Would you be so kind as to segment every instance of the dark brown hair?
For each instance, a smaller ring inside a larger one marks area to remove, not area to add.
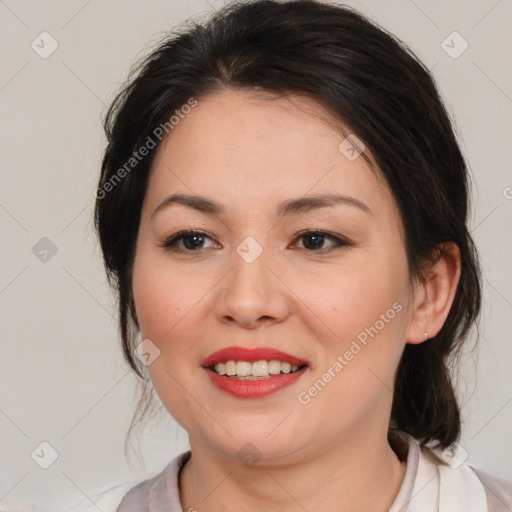
[[[118,297],[120,332],[125,359],[141,379],[142,391],[128,434],[147,412],[153,391],[148,384],[144,366],[133,353],[135,336],[138,330],[132,299],[131,275],[141,209],[156,148],[135,162],[134,155],[166,122],[169,129],[169,118],[193,98],[197,101],[209,94],[227,88],[269,92],[282,96],[301,94],[316,100],[363,141],[394,196],[402,217],[410,276],[421,277],[441,242],[452,241],[458,245],[461,255],[461,275],[454,301],[447,319],[437,336],[419,345],[407,344],[397,370],[391,418],[394,425],[424,442],[433,441],[445,448],[460,437],[460,414],[448,367],[479,314],[481,297],[481,280],[476,250],[467,228],[469,184],[469,175],[449,117],[430,72],[404,43],[351,8],[308,0],[285,1],[258,0],[230,3],[204,23],[190,20],[162,41],[131,73],[131,79],[114,100],[107,114],[104,125],[108,141],[102,164],[95,208],[95,225],[102,249],[108,278]]]

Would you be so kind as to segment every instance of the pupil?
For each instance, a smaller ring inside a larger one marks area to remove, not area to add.
[[[322,245],[322,244],[324,237],[323,235],[309,235],[304,239],[306,240],[311,239],[316,240],[316,245],[315,243],[311,244],[305,243],[306,248],[317,248],[318,245]],[[312,245],[312,247],[308,247],[308,245]]]
[[[202,236],[200,235],[191,235],[183,239],[184,246],[188,249],[195,249],[200,248]],[[188,240],[189,242],[192,238],[196,241],[192,244],[187,243]]]

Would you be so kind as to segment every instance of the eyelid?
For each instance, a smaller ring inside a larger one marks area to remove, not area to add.
[[[334,234],[318,228],[310,228],[308,229],[304,229],[295,234],[294,240],[297,240],[307,236],[318,235],[330,239],[334,242],[331,247],[316,250],[304,248],[298,248],[301,250],[311,253],[323,254],[332,250],[343,247],[350,247],[355,244],[345,236]],[[198,253],[202,252],[203,248],[197,249],[196,251],[190,250],[176,249],[176,243],[190,236],[197,235],[213,240],[213,237],[204,231],[196,229],[188,229],[186,230],[182,230],[168,237],[161,243],[157,244],[158,246],[170,251],[192,254],[196,252]]]
[[[353,242],[346,237],[341,235],[336,235],[327,231],[317,228],[312,228],[308,229],[305,229],[297,233],[295,239],[299,239],[307,235],[314,235],[316,234],[321,235],[325,238],[328,238],[334,241],[332,249],[339,248],[345,246],[354,246]],[[316,251],[305,249],[304,250],[312,253],[312,254],[316,253],[320,254],[329,250],[329,248],[324,248]]]
[[[162,243],[156,244],[160,247],[171,250],[175,244],[175,243],[184,238],[188,236],[199,235],[205,238],[214,239],[204,231],[196,229],[185,229],[187,230],[182,230],[164,239]],[[184,251],[191,253],[195,251]]]

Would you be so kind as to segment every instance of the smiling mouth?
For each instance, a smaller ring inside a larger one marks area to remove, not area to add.
[[[266,380],[287,374],[299,372],[308,366],[306,365],[291,365],[290,363],[277,360],[261,360],[252,362],[228,360],[228,361],[218,363],[207,368],[220,376],[227,377],[234,380]]]

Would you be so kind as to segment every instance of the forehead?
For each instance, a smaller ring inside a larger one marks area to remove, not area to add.
[[[225,90],[197,100],[197,105],[176,124],[162,142],[153,163],[146,200],[153,208],[169,193],[178,192],[225,199],[234,209],[265,204],[316,193],[332,192],[353,196],[366,203],[376,203],[379,208],[393,208],[393,202],[389,191],[376,171],[370,168],[367,161],[371,156],[366,153],[354,159],[349,159],[344,151],[345,138],[350,132],[311,98],[300,96],[277,98],[267,94],[248,91]]]

